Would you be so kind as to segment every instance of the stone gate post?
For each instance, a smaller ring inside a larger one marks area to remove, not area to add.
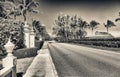
[[[11,43],[10,38],[9,40],[5,46],[6,50],[7,54],[8,53],[6,57],[3,59],[2,60],[4,69],[5,68],[13,67],[12,76],[12,77],[16,77],[16,71],[17,59],[14,55],[13,57],[12,51],[13,52],[14,45],[15,44]]]

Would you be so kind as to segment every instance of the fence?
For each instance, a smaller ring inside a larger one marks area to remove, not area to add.
[[[0,71],[0,77],[16,77],[16,67],[15,66],[11,66],[11,67],[4,68],[1,70]]]

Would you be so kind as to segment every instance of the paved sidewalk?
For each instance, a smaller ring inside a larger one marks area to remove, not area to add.
[[[23,77],[58,77],[58,76],[53,63],[52,60],[52,59],[49,52],[46,41],[45,44],[44,44],[42,49],[39,51],[37,56],[36,56],[31,64]]]

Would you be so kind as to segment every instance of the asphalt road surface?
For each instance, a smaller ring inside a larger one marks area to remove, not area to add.
[[[110,51],[103,50],[97,49],[81,46],[68,44],[62,43],[50,43],[48,44],[50,51],[51,55],[53,59],[53,61],[55,65],[59,77],[120,77],[120,53],[118,53]]]

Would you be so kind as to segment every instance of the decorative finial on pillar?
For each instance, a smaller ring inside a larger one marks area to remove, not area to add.
[[[12,52],[14,48],[14,44],[10,41],[10,36],[8,41],[4,47],[6,48],[6,52],[8,52],[8,54],[3,60],[3,67],[6,68],[15,66],[14,72],[16,76],[16,70],[17,58],[14,56],[13,56]],[[14,77],[16,77],[15,75]],[[12,75],[12,77],[13,77],[13,76]]]
[[[31,33],[34,33],[34,29],[32,27],[31,29]]]
[[[8,56],[12,55],[12,51],[13,51],[15,45],[10,41],[10,37],[8,40],[8,41],[4,47],[6,48],[6,52],[8,52],[8,55],[6,56]]]

